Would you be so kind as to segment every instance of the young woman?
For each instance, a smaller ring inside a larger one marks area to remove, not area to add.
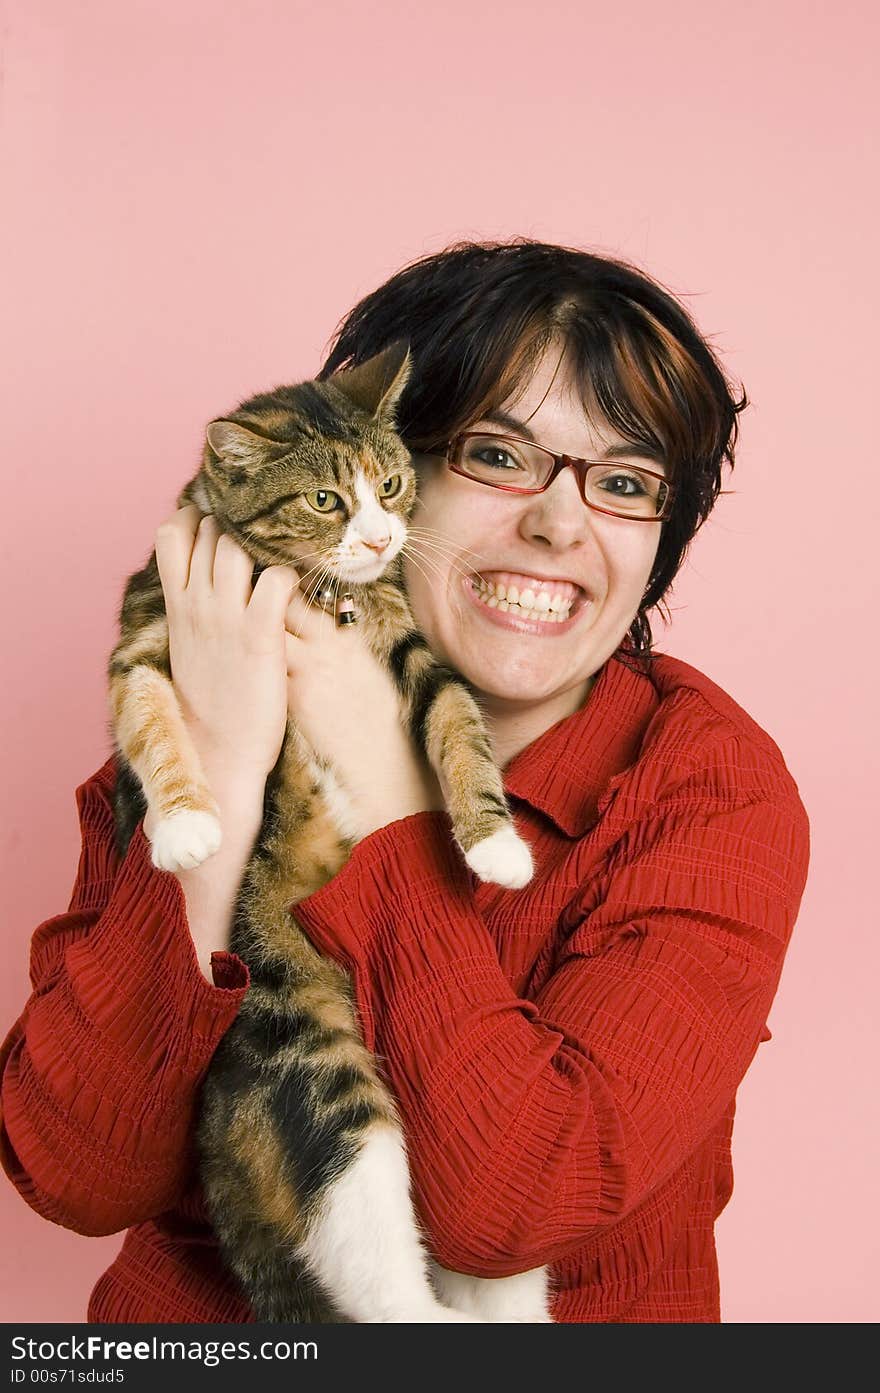
[[[721,1301],[712,1225],[731,1194],[730,1142],[736,1090],[761,1041],[806,877],[809,824],[778,747],[733,700],[693,667],[652,651],[648,612],[662,600],[720,489],[722,463],[733,463],[738,402],[686,312],[651,280],[623,263],[551,245],[523,243],[456,246],[405,269],[356,307],[343,325],[322,375],[406,339],[415,363],[398,418],[421,475],[408,579],[415,616],[436,653],[468,677],[480,695],[518,825],[534,850],[535,879],[519,892],[475,882],[454,847],[435,784],[399,724],[390,680],[348,625],[308,608],[284,568],[271,568],[252,591],[248,557],[187,508],[160,527],[156,545],[168,607],[174,680],[223,817],[223,847],[199,868],[175,876],[153,869],[142,827],[120,865],[112,847],[112,759],[77,790],[84,845],[70,909],[37,929],[32,948],[33,995],[5,1045],[3,1163],[23,1197],[45,1217],[89,1235],[129,1230],[117,1261],[99,1281],[88,1308],[91,1321],[239,1321],[250,1312],[220,1260],[195,1181],[192,1136],[201,1079],[248,986],[245,967],[226,950],[235,892],[259,827],[264,784],[278,754],[288,712],[338,771],[369,830],[342,871],[295,914],[316,945],[352,971],[366,1040],[383,1060],[408,1137],[415,1198],[432,1251],[446,1269],[503,1278],[550,1263],[555,1321],[719,1321]]]

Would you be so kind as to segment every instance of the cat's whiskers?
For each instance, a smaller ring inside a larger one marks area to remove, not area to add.
[[[460,575],[464,580],[469,574],[468,570],[460,565],[456,557],[444,551],[423,539],[415,538],[411,546],[425,549],[422,553],[422,558],[426,563],[430,560],[437,570],[438,576],[442,575],[442,567],[439,562],[445,562],[454,573]],[[413,556],[413,550],[405,548],[408,555]]]
[[[341,582],[339,577],[331,571],[326,564],[318,563],[307,575],[312,575],[315,571],[319,571],[317,582],[313,588],[315,596],[330,590],[332,596],[332,602],[321,605],[325,612],[335,614],[336,612],[339,589]]]
[[[467,573],[457,555],[453,552],[427,539],[417,537],[412,539],[412,544],[419,547],[449,563],[454,568],[463,574]]]
[[[429,553],[421,550],[418,543],[413,543],[407,542],[401,549],[402,553],[414,560],[418,558],[426,566],[428,566],[439,574],[440,570],[439,562]]]
[[[295,559],[292,563],[297,566],[303,562],[307,561],[314,557],[323,557],[327,554],[325,548],[321,548],[315,550]],[[315,564],[321,564],[320,562]]]
[[[402,549],[403,553],[409,557],[413,564],[432,589],[437,581],[443,583],[444,573],[438,564],[425,555],[420,557],[405,545]]]
[[[430,546],[440,554],[444,554],[451,560],[465,559],[473,563],[479,563],[487,560],[486,556],[471,549],[458,547],[449,540],[444,534],[427,529],[415,528],[409,528],[410,534],[423,545]],[[473,570],[477,569],[478,565],[474,564]]]
[[[404,554],[408,555],[414,566],[426,581],[429,587],[433,587],[433,582],[432,578],[425,570],[417,558],[412,553],[408,551],[406,545],[402,549]]]
[[[298,573],[300,576],[300,589],[304,587],[305,582],[317,572],[320,572],[322,577],[326,573],[326,568],[323,560],[316,563],[306,571],[302,573]]]
[[[292,566],[296,563],[289,553],[282,552],[270,544],[262,537],[243,529],[241,534],[247,543],[251,543],[251,550],[246,545],[245,549],[254,562],[264,568],[270,565],[279,565]],[[261,559],[267,552],[270,558],[268,562]]]
[[[468,548],[461,548],[458,543],[453,543],[448,534],[437,529],[416,525],[411,525],[408,530],[412,534],[419,535],[443,543],[468,556],[481,560],[486,560],[485,556]]]
[[[303,556],[290,559],[287,564],[293,566],[300,578],[301,583],[305,576],[311,574],[324,563],[325,552],[323,548],[308,553]],[[304,563],[312,559],[314,556],[319,558],[307,572],[300,572],[299,568]]]
[[[241,534],[246,540],[252,543],[259,549],[264,551],[268,550],[274,558],[271,564],[283,565],[297,569],[301,563],[309,560],[314,557],[321,557],[326,553],[324,548],[316,549],[298,557],[285,552],[281,553],[273,543],[246,527],[241,527]]]
[[[326,613],[335,613],[336,607],[336,597],[338,593],[338,579],[328,568],[325,563],[313,568],[307,575],[311,576],[317,570],[318,575],[311,587],[312,599]],[[322,595],[326,595],[327,591],[331,592],[332,600],[326,603],[317,598]]]
[[[417,537],[413,539],[414,543],[442,559],[457,570],[462,575],[478,572],[485,563],[476,557],[472,558],[462,557],[460,553],[449,550],[426,539]]]

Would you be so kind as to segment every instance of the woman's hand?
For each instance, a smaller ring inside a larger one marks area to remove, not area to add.
[[[268,567],[252,586],[253,562],[231,537],[221,534],[213,517],[201,517],[195,505],[183,508],[159,527],[156,538],[156,555],[167,611],[172,679],[181,711],[209,778],[263,787],[281,749],[287,718],[287,680],[284,616],[297,575],[291,567]]]
[[[318,755],[330,763],[350,797],[362,835],[410,814],[444,808],[443,801],[434,775],[416,749],[401,719],[397,690],[390,675],[370,650],[356,625],[338,627],[334,617],[310,605],[295,591],[286,613],[287,640],[288,708],[292,721]]]
[[[242,876],[261,826],[266,779],[279,754],[287,722],[287,679],[284,614],[297,573],[285,567],[269,567],[252,586],[253,563],[244,551],[193,506],[187,506],[159,527],[156,539],[156,557],[166,602],[172,677],[178,701],[220,813],[222,839],[219,851],[198,867],[176,872],[185,898],[187,921],[199,966],[206,981],[213,982],[211,953],[229,948],[233,912]],[[150,837],[151,812],[147,813],[144,832]]]

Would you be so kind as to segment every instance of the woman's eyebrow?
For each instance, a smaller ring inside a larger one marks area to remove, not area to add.
[[[624,442],[609,447],[603,454],[602,459],[610,459],[619,457],[632,456],[650,461],[665,469],[665,459],[660,451],[647,445],[635,442]]]
[[[652,461],[662,467],[665,463],[662,453],[658,450],[644,444],[635,442],[622,442],[609,446],[599,458],[611,459],[630,456]],[[541,444],[527,424],[499,408],[494,408],[479,419],[497,425],[536,444]]]
[[[523,422],[499,408],[494,408],[480,419],[501,426],[518,434],[534,443],[538,443],[531,429]]]

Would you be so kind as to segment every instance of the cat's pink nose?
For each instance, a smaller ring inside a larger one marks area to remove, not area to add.
[[[384,539],[377,542],[362,539],[364,545],[371,550],[380,553],[384,551],[390,542],[390,535]]]

